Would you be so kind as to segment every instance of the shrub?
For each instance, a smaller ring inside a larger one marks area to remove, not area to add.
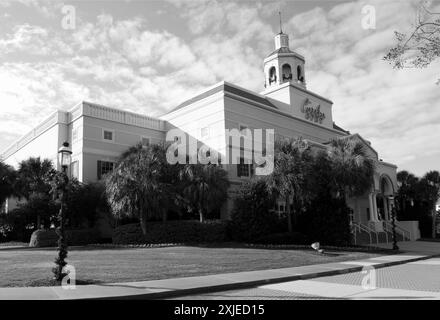
[[[259,238],[254,241],[253,242],[253,243],[258,244],[271,244],[275,245],[288,244],[294,244],[303,245],[308,244],[310,243],[307,238],[304,234],[297,232],[288,233],[290,232],[284,232],[286,233],[280,233],[270,234]]]
[[[66,230],[67,245],[72,246],[77,246],[91,244],[99,242],[99,235],[96,229],[83,229],[81,230]],[[29,245],[31,247],[57,247],[58,236],[55,229],[51,229],[49,230],[38,230],[32,233],[31,239]]]
[[[321,244],[328,245],[345,246],[349,244],[351,236],[350,234],[349,217],[350,210],[343,199],[338,199],[322,196],[324,197],[315,199],[307,208],[305,213],[301,214],[299,218],[300,230],[305,233],[311,242],[319,241]]]
[[[94,227],[96,222],[99,217],[99,212],[109,212],[109,210],[105,196],[105,186],[100,182],[85,184],[80,183],[74,179],[69,182],[69,191],[67,195],[67,205],[66,216],[68,223],[68,227],[73,229],[85,227],[86,228]]]
[[[151,243],[197,243],[222,242],[227,240],[227,227],[228,223],[225,221],[207,221],[202,223],[197,221],[170,221],[166,222],[147,222],[147,233],[144,237],[139,223],[119,226],[114,229],[112,240],[114,244],[128,244]]]
[[[100,237],[99,232],[95,229],[82,229],[80,230],[68,230],[66,231],[67,243],[69,246],[77,246],[97,243],[100,242]]]
[[[234,202],[234,207],[231,214],[230,235],[233,240],[251,242],[258,238],[272,233],[279,232],[279,225],[277,216],[272,211],[275,201],[273,197],[268,193],[266,183],[263,179],[248,181],[240,187],[239,193]]]
[[[28,242],[34,229],[34,224],[29,220],[26,212],[22,208],[18,208],[8,213],[4,213],[0,214],[0,242],[13,241]]]
[[[53,247],[57,246],[58,235],[56,234],[55,230],[51,229],[52,230],[37,230],[34,232],[32,234],[29,244],[30,247]]]

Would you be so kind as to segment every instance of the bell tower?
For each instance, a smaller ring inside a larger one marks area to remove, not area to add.
[[[275,50],[267,56],[264,60],[265,88],[267,89],[289,82],[306,88],[304,67],[305,63],[305,60],[303,56],[289,49],[289,38],[287,34],[283,33],[281,22],[281,12],[280,14],[280,32],[275,37]]]

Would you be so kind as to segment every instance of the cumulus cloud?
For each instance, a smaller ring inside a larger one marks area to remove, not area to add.
[[[55,108],[68,108],[80,100],[87,100],[157,116],[174,107],[183,100],[220,80],[226,80],[258,92],[263,88],[262,59],[273,50],[273,37],[278,28],[275,24],[279,3],[263,1],[249,2],[235,1],[173,1],[154,12],[160,12],[160,23],[138,11],[110,12],[106,10],[89,12],[76,2],[78,20],[76,29],[68,32],[60,28],[60,21],[22,22],[11,25],[15,19],[8,18],[9,31],[0,36],[0,100],[2,104],[0,124],[0,148],[19,133],[23,133]],[[440,150],[435,145],[440,137],[440,94],[435,82],[438,77],[439,62],[424,70],[394,70],[381,59],[393,44],[395,30],[409,31],[418,1],[372,1],[367,2],[376,8],[376,30],[364,30],[361,26],[363,1],[355,1],[322,6],[315,2],[302,12],[291,11],[290,2],[284,2],[284,31],[290,34],[292,48],[306,57],[306,80],[309,89],[329,98],[334,102],[334,118],[337,123],[352,132],[358,132],[371,141],[384,160],[397,163],[401,167],[428,156],[440,155]],[[36,8],[42,16],[59,11],[59,7],[51,6],[49,1],[24,1],[27,8]],[[15,2],[1,2],[7,14]],[[178,27],[170,28],[178,22]]]

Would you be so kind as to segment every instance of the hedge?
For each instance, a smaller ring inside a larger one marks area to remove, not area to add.
[[[305,245],[312,243],[308,239],[304,234],[297,232],[288,233],[290,232],[285,232],[283,233],[278,233],[266,235],[256,239],[253,243],[257,244],[278,245],[288,245],[286,244]]]
[[[228,221],[215,221],[208,221],[203,223],[196,221],[179,221],[157,222],[151,222],[147,223],[147,234],[143,236],[139,223],[129,224],[124,225],[114,228],[112,239],[113,244],[134,244],[157,243],[204,243],[223,242],[228,240]]]
[[[80,230],[66,230],[67,245],[71,246],[75,246],[91,244],[95,243],[99,241],[99,234],[97,230],[93,229],[82,229]],[[31,239],[29,245],[31,247],[53,247],[57,246],[58,236],[54,228],[49,230],[38,230],[32,233]]]

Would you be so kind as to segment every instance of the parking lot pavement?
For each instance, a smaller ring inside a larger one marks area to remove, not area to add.
[[[349,273],[340,275],[304,280],[293,281],[267,285],[241,290],[236,290],[189,296],[181,297],[177,299],[208,300],[222,299],[229,300],[256,300],[285,299],[289,300],[300,299],[414,299],[433,299],[440,300],[440,257],[375,270],[372,266],[366,266],[362,272]]]

